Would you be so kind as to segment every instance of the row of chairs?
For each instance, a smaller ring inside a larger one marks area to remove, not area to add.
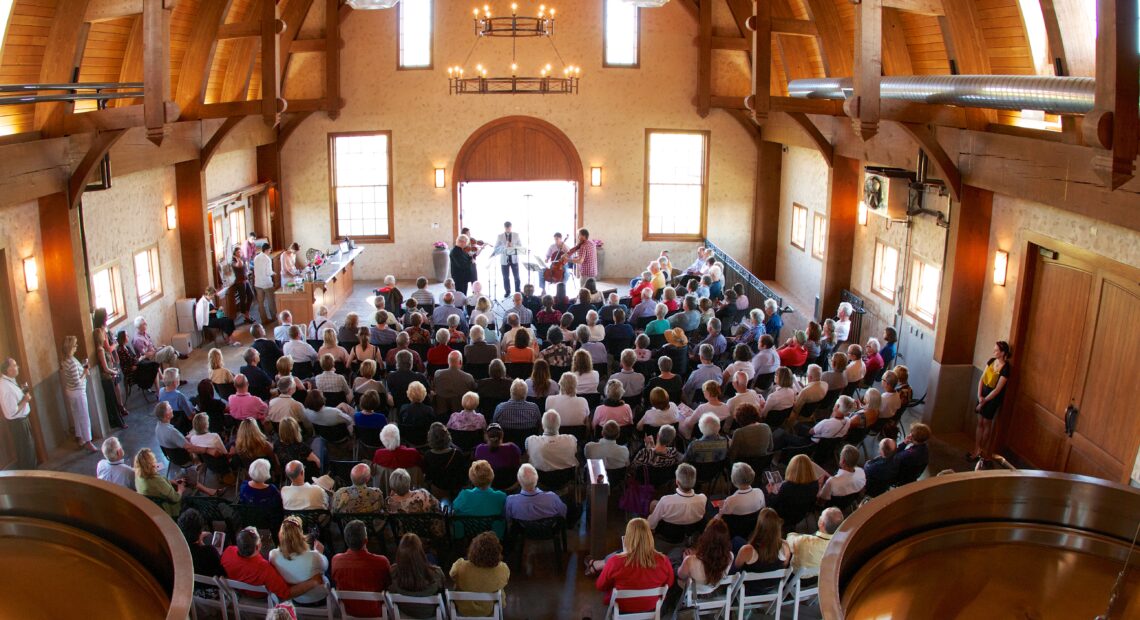
[[[703,617],[707,614],[715,618],[731,618],[735,609],[738,620],[743,620],[747,612],[760,609],[780,620],[784,604],[791,603],[793,619],[798,620],[800,603],[818,598],[818,571],[788,568],[761,573],[744,572],[724,576],[713,595],[697,596],[691,579],[686,585],[682,600],[684,607],[694,610],[697,617]],[[663,587],[649,589],[633,590],[613,590],[605,620],[661,620],[662,608],[668,589]],[[655,598],[654,611],[624,613],[620,611],[620,600]],[[748,584],[760,584],[768,586],[763,593],[748,595]]]
[[[436,620],[472,620],[477,617],[460,614],[456,602],[480,602],[492,605],[492,613],[479,619],[503,620],[504,596],[502,590],[492,593],[468,592],[448,590],[431,596],[411,596],[385,592],[371,592],[336,590],[325,579],[327,595],[323,606],[294,606],[295,615],[299,620],[305,618],[352,620],[402,620],[400,605],[429,606],[433,608]],[[242,620],[244,611],[246,618],[264,618],[267,611],[283,602],[266,588],[221,577],[213,577],[195,574],[193,579],[197,589],[216,592],[218,599],[194,595],[191,611],[191,620],[198,620],[200,610],[210,610],[219,614],[223,620]],[[379,615],[360,616],[348,614],[345,601],[377,604]]]

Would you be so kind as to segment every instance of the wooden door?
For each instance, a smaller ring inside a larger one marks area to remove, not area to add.
[[[1036,467],[1094,476],[1121,482],[1127,481],[1140,439],[1140,417],[1133,405],[1140,397],[1137,369],[1140,365],[1140,332],[1133,327],[1140,323],[1140,285],[1128,270],[1103,260],[1082,259],[1048,252],[1036,256],[1028,295],[1028,308],[1013,366],[1016,375],[1011,422],[1007,433],[1009,448]],[[1075,412],[1071,429],[1066,430],[1066,414],[1071,406]]]

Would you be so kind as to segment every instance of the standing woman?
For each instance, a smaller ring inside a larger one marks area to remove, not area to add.
[[[254,291],[249,280],[246,260],[243,256],[243,247],[234,247],[230,265],[234,276],[234,281],[230,287],[229,294],[233,297],[234,308],[238,315],[242,316],[247,324],[252,324],[252,319],[248,312],[254,298]],[[245,246],[252,247],[248,240]]]
[[[115,362],[115,356],[106,337],[106,331],[104,327],[96,327],[93,332],[94,357],[99,367],[102,386],[110,425],[121,428],[128,428],[121,418],[128,413],[123,404],[123,396],[121,386],[122,374]]]
[[[456,290],[466,295],[470,282],[474,280],[474,257],[469,254],[466,249],[470,242],[468,235],[461,234],[457,238],[455,243],[450,252],[450,268],[451,276],[454,281]]]
[[[993,353],[993,357],[988,360],[977,388],[978,404],[975,409],[979,416],[975,439],[975,450],[966,456],[971,461],[992,459],[991,446],[993,435],[993,421],[1001,407],[1011,370],[1009,362],[1013,352],[1007,341],[997,341]]]
[[[66,408],[72,420],[76,439],[79,445],[92,452],[98,451],[92,442],[91,424],[86,389],[89,366],[87,362],[81,363],[75,356],[79,341],[75,336],[69,335],[64,338],[61,354],[60,372]]]

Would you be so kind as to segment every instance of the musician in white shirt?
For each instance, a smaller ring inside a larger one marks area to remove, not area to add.
[[[264,324],[271,322],[276,313],[274,296],[273,263],[270,253],[271,246],[267,243],[261,245],[261,252],[253,259],[254,283],[260,321]]]
[[[510,284],[509,276],[513,273],[515,290],[521,290],[519,274],[519,253],[523,246],[520,236],[511,230],[511,222],[507,221],[504,225],[504,232],[498,235],[493,253],[499,257],[504,285],[504,297],[510,296],[512,290]]]

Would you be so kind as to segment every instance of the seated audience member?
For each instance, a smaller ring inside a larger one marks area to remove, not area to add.
[[[337,340],[335,331],[328,327],[323,327],[321,335],[322,346],[317,351],[319,359],[326,355],[332,355],[335,364],[336,362],[347,368],[352,360],[348,350],[341,346]]]
[[[462,369],[463,363],[462,354],[458,351],[451,351],[446,358],[447,367],[436,371],[432,381],[435,393],[435,411],[437,415],[442,416],[456,410],[464,394],[478,389],[474,377]]]
[[[409,356],[408,365],[404,372],[411,373],[409,372],[421,373],[425,371],[426,367],[418,352],[409,348],[411,340],[408,331],[398,333],[396,340],[395,346],[388,351],[384,358],[384,362],[387,367],[391,369],[399,370],[399,358],[401,353],[407,352]],[[388,380],[390,391],[393,391],[391,383],[392,373],[390,372],[388,376]]]
[[[451,414],[446,425],[448,429],[462,431],[480,431],[486,428],[486,417],[477,411],[479,404],[479,395],[473,391],[467,391],[461,398],[461,404],[462,410]]]
[[[353,414],[355,413],[352,408],[344,404],[334,407],[326,406],[326,402],[322,392],[315,390],[310,390],[306,396],[304,406],[304,416],[315,426],[331,426],[346,425],[350,434],[354,426]]]
[[[714,355],[712,345],[706,344],[701,345],[698,349],[700,364],[692,372],[682,388],[683,397],[686,403],[692,403],[694,394],[698,389],[702,389],[706,382],[712,381],[719,386],[721,379],[721,369],[713,363]]]
[[[549,295],[544,295],[541,301],[542,307],[535,315],[535,319],[536,325],[541,326],[546,325],[555,326],[559,323],[563,313],[555,307],[553,297]]]
[[[635,455],[630,465],[634,468],[646,467],[659,468],[672,468],[681,463],[682,456],[673,446],[676,436],[675,428],[671,425],[663,425],[658,430],[656,438],[649,435],[645,435],[645,449],[639,450]]]
[[[771,508],[763,508],[760,512],[755,527],[746,544],[738,550],[734,564],[735,570],[744,573],[763,573],[786,569],[791,559],[792,553],[790,545],[782,539],[783,521],[777,512]],[[746,596],[756,596],[774,591],[779,585],[780,581],[770,582],[750,580],[744,584]]]
[[[278,324],[274,329],[273,335],[275,340],[281,344],[289,340],[289,329],[293,326],[292,315],[290,311],[285,310],[278,313]]]
[[[909,369],[904,365],[897,365],[892,370],[896,377],[897,383],[895,390],[899,395],[901,405],[909,404],[913,396],[913,390],[909,384]]]
[[[865,364],[862,360],[863,348],[856,344],[852,344],[847,347],[848,365],[844,371],[849,383],[860,384],[863,380],[867,373]]]
[[[407,334],[407,344],[412,345],[429,345],[432,343],[434,336],[430,330],[424,327],[426,318],[422,313],[414,312],[409,315],[406,319],[407,326],[405,330],[396,334],[396,344],[399,345],[399,333]],[[388,323],[389,326],[395,331],[398,327]]]
[[[280,472],[280,465],[275,455],[273,446],[268,440],[254,419],[245,419],[239,425],[236,440],[231,450],[243,468],[258,458],[268,459],[272,466],[273,471]]]
[[[453,513],[457,516],[480,516],[489,517],[502,516],[504,512],[506,494],[490,487],[494,479],[494,471],[492,467],[487,461],[477,460],[471,464],[468,474],[472,487],[464,489],[457,495],[453,503]],[[493,529],[496,535],[501,539],[505,531],[504,522],[500,519],[494,521]],[[460,539],[463,535],[463,529],[462,524],[453,524],[454,535]]]
[[[693,413],[682,422],[679,429],[683,435],[691,436],[693,427],[700,417],[707,413],[714,414],[722,424],[731,418],[730,410],[727,404],[721,401],[721,385],[713,380],[705,382],[701,389],[705,401],[696,408]]]
[[[468,364],[479,365],[488,364],[493,360],[499,357],[498,347],[485,341],[485,331],[483,327],[477,324],[472,326],[469,334],[470,338],[470,342],[464,348],[464,358]]]
[[[277,359],[283,355],[280,345],[274,340],[266,337],[265,328],[259,323],[255,323],[250,329],[251,334],[254,338],[250,348],[259,355],[259,362],[251,364],[249,360],[249,349],[243,356],[247,365],[256,365],[260,362],[260,367],[267,376],[271,374],[276,366]]]
[[[633,349],[624,349],[619,356],[620,370],[612,375],[611,380],[616,380],[622,384],[624,397],[639,397],[643,392],[645,384],[645,376],[633,369],[637,360],[636,355]]]
[[[668,320],[665,318],[668,313],[668,307],[663,303],[657,303],[654,309],[654,319],[647,324],[643,332],[649,336],[659,336],[664,335],[666,331],[672,329]]]
[[[375,451],[372,460],[374,464],[380,467],[391,469],[417,467],[421,465],[423,455],[415,448],[401,445],[400,429],[394,424],[389,423],[380,431],[380,439],[383,447]]]
[[[898,474],[898,462],[896,458],[896,444],[894,439],[888,437],[881,440],[879,444],[879,456],[866,461],[863,467],[866,480],[866,494],[870,497],[875,497],[887,491],[897,478]]]
[[[630,294],[631,300],[638,302],[631,310],[629,320],[636,323],[639,319],[651,319],[655,316],[657,303],[652,300],[652,293],[651,286],[643,280],[642,282],[632,289]]]
[[[759,337],[758,352],[752,357],[752,363],[754,371],[754,376],[765,375],[775,373],[781,364],[780,358],[774,347],[775,342],[771,335],[765,334]]]
[[[206,530],[206,525],[204,519],[196,509],[188,508],[178,517],[177,525],[187,543],[190,552],[194,574],[210,577],[225,577],[226,573],[222,566],[220,555],[216,548],[206,541],[213,535]],[[195,584],[194,597],[216,598],[219,594],[216,588]]]
[[[343,535],[346,551],[335,555],[331,562],[331,576],[339,591],[383,593],[388,587],[391,577],[391,565],[385,556],[371,553],[367,548],[368,538],[368,529],[364,522],[356,519],[345,525]],[[346,614],[357,617],[379,617],[382,613],[382,602],[345,600],[343,603]]]
[[[542,399],[543,400],[557,393],[559,388],[558,384],[552,380],[549,365],[543,358],[537,358],[533,365],[531,375],[526,380],[528,398]]]
[[[333,513],[349,513],[353,514],[382,512],[384,508],[384,500],[382,492],[379,488],[368,486],[372,479],[371,467],[366,463],[359,463],[350,470],[350,477],[351,485],[337,489],[333,496],[332,509]]]
[[[677,424],[682,418],[675,404],[669,400],[668,394],[662,387],[654,387],[649,394],[649,406],[640,420],[636,424],[637,430],[642,430],[645,426],[658,427]]]
[[[519,379],[514,379],[510,388],[510,399],[496,406],[492,420],[504,429],[519,430],[534,430],[538,428],[541,413],[537,405],[526,400],[527,389],[525,381]]]
[[[739,459],[760,457],[773,452],[773,434],[769,426],[761,421],[759,410],[754,404],[744,404],[736,410],[735,417],[737,429],[732,433],[728,455],[729,461],[734,462]]]
[[[828,384],[821,380],[822,372],[821,367],[815,364],[810,364],[807,368],[806,378],[807,382],[804,387],[800,390],[793,408],[793,414],[799,416],[806,406],[822,401],[826,397],[828,390]]]
[[[602,342],[605,338],[606,331],[604,326],[599,323],[599,314],[594,310],[590,310],[586,316],[586,323],[582,326],[586,327],[589,334],[588,342]]]
[[[355,371],[359,372],[365,362],[369,361],[373,362],[373,374],[375,374],[376,365],[383,362],[381,352],[379,348],[371,344],[369,331],[367,327],[361,327],[356,330],[354,338],[346,342],[354,342],[356,343],[349,352],[348,362],[348,366]],[[372,374],[365,379],[368,380],[372,379]],[[354,384],[354,391],[360,392]]]
[[[277,382],[283,379],[287,379],[293,382],[293,388],[295,392],[306,392],[309,386],[299,378],[293,375],[294,366],[294,362],[292,358],[288,356],[282,356],[277,360],[276,374],[273,381]]]
[[[450,335],[449,344],[453,347],[461,347],[465,345],[467,341],[467,335],[466,331],[460,329],[461,316],[452,314],[447,319],[447,328]]]
[[[558,383],[559,387],[559,393],[548,396],[545,404],[547,409],[558,411],[562,426],[586,426],[590,415],[588,403],[585,398],[576,395],[577,391],[577,376],[569,372],[563,374]]]
[[[305,482],[305,469],[303,464],[299,461],[294,460],[289,462],[285,467],[285,474],[291,484],[281,489],[282,502],[284,510],[315,510],[328,508],[328,497],[324,489],[317,485]]]
[[[533,346],[529,330],[522,328],[514,331],[514,337],[508,345],[504,352],[503,359],[508,363],[517,363],[521,364],[532,363],[535,357],[535,350]]]
[[[189,430],[191,419],[196,410],[187,397],[179,391],[180,376],[178,368],[169,368],[162,372],[161,386],[158,396],[159,401],[168,403],[173,411],[177,414],[175,418],[175,425],[185,432]]]
[[[587,325],[580,325],[576,331],[576,337],[578,342],[579,350],[587,352],[590,356],[592,364],[606,364],[608,361],[608,353],[606,350],[605,345],[598,341],[591,340],[592,336]]]
[[[751,405],[759,411],[764,405],[764,398],[754,390],[748,388],[749,377],[744,371],[738,371],[731,378],[733,390],[736,392],[726,403],[730,416],[734,417],[739,408],[745,405]]]
[[[727,524],[721,518],[713,518],[700,535],[694,547],[689,549],[677,571],[678,580],[691,580],[696,597],[707,596],[716,592],[722,579],[732,567],[734,558],[732,551],[731,536]]]
[[[430,425],[427,435],[427,451],[424,455],[422,467],[426,479],[437,496],[444,497],[451,497],[466,484],[466,473],[470,460],[467,454],[456,447],[452,442],[450,434],[446,427],[440,422],[434,422]]]
[[[849,427],[848,415],[854,411],[855,401],[849,396],[840,396],[833,407],[831,416],[818,422],[809,432],[812,441],[817,443],[823,438],[836,438],[845,436]]]
[[[383,310],[374,313],[375,324],[369,329],[369,339],[371,344],[378,347],[387,347],[396,344],[397,336],[397,331],[388,324],[389,313]]]
[[[825,502],[837,497],[844,497],[861,491],[865,488],[867,481],[865,473],[862,467],[858,467],[859,451],[855,446],[847,445],[841,449],[838,472],[833,476],[829,477],[819,491],[818,498]]]
[[[396,355],[394,371],[389,372],[386,379],[389,391],[393,396],[396,405],[401,406],[407,403],[407,392],[410,385],[416,381],[425,386],[429,383],[428,378],[423,373],[412,370],[414,352],[409,350],[403,350]]]
[[[786,538],[793,551],[792,558],[792,566],[797,569],[805,569],[818,571],[825,552],[832,537],[842,524],[844,516],[838,508],[831,507],[824,510],[819,517],[817,532],[809,535],[793,533],[788,534]]]
[[[609,379],[605,387],[605,399],[595,410],[592,425],[596,427],[604,425],[608,421],[615,421],[620,426],[633,426],[633,415],[632,410],[628,404],[622,401],[624,390],[622,383],[615,379]]]
[[[687,463],[682,463],[676,468],[675,477],[677,490],[673,493],[651,503],[651,512],[648,518],[648,525],[655,530],[659,523],[664,522],[681,526],[695,524],[704,518],[706,510],[707,498],[704,494],[694,492],[697,479],[697,471],[693,466]]]
[[[828,391],[845,389],[848,383],[847,378],[844,372],[848,364],[848,359],[845,353],[841,352],[833,352],[830,358],[830,370],[822,373],[821,378],[827,385]]]
[[[293,419],[304,428],[307,434],[312,435],[312,425],[304,415],[304,405],[294,398],[295,388],[295,381],[290,377],[283,377],[277,381],[278,396],[269,401],[265,420],[278,424],[287,418]]]
[[[312,541],[314,548],[310,548],[300,517],[287,515],[280,526],[278,537],[278,546],[269,553],[269,562],[277,571],[285,582],[291,586],[306,583],[314,578],[322,578],[329,565],[328,560],[323,551],[323,545],[317,540]],[[323,602],[328,593],[322,582],[322,587],[313,588],[293,598],[294,603],[304,606]]]
[[[682,306],[683,310],[667,318],[671,328],[680,328],[686,332],[693,332],[699,327],[700,319],[700,313],[698,309],[698,298],[694,295],[685,295]]]
[[[187,435],[187,440],[196,446],[206,449],[212,453],[225,453],[227,449],[219,434],[208,431],[210,422],[208,414],[203,413],[199,413],[194,416],[192,423],[192,429]]]
[[[576,333],[574,326],[574,317],[568,313],[564,313],[560,320],[559,329],[562,333],[563,337],[563,342],[570,346],[574,346],[577,342]]]
[[[794,379],[791,370],[786,367],[781,367],[776,370],[774,381],[774,390],[769,394],[761,411],[762,418],[766,417],[770,412],[793,408],[797,397],[797,393],[794,387]]]
[[[355,428],[376,429],[381,429],[388,424],[386,415],[380,412],[382,405],[381,395],[375,390],[369,390],[361,396],[359,403],[360,410],[354,414],[353,419]]]
[[[781,348],[777,350],[781,365],[790,368],[797,368],[805,365],[808,360],[808,353],[805,347],[806,339],[806,333],[801,330],[796,330],[793,335]]]
[[[755,472],[751,466],[742,462],[733,463],[730,475],[730,480],[736,491],[725,499],[720,509],[720,514],[731,515],[751,515],[765,508],[765,500],[763,490],[752,487],[755,477]]]
[[[572,435],[559,433],[560,425],[560,415],[552,409],[544,413],[541,418],[542,430],[542,435],[534,435],[526,438],[525,446],[529,461],[538,471],[554,471],[577,467],[577,439]]]
[[[491,532],[483,532],[472,539],[467,551],[467,557],[456,559],[449,572],[457,591],[488,593],[500,592],[507,586],[510,576],[510,569],[502,560],[502,546],[498,538]],[[494,603],[479,601],[455,601],[456,613],[466,617],[477,616],[490,616],[494,608]]]
[[[897,332],[894,327],[886,326],[883,333],[882,344],[878,351],[883,363],[883,368],[890,368],[896,357],[897,353],[897,341],[898,337]]]
[[[721,332],[722,326],[720,319],[712,318],[708,322],[706,327],[708,334],[701,342],[697,344],[698,349],[701,345],[708,344],[714,350],[710,359],[716,359],[723,355],[727,349],[727,341]],[[690,354],[690,357],[695,359],[698,355]]]
[[[806,339],[804,343],[804,347],[807,352],[807,363],[817,363],[820,356],[821,348],[822,330],[820,324],[814,321],[809,321],[808,325],[805,332]]]
[[[576,303],[570,306],[566,313],[572,315],[575,325],[583,325],[586,321],[586,316],[589,311],[593,310],[593,306],[590,300],[591,292],[583,287],[579,291]]]
[[[449,346],[450,338],[450,331],[445,328],[441,328],[435,331],[434,346],[428,349],[426,361],[429,366],[442,366],[446,365],[448,355],[454,350]]]
[[[390,514],[405,513],[417,513],[440,512],[440,505],[439,500],[424,488],[413,488],[411,476],[405,468],[395,468],[389,476],[388,483],[389,494],[387,501],[387,510]]]
[[[321,573],[314,574],[308,580],[289,585],[278,571],[261,553],[261,539],[256,527],[246,527],[238,532],[235,538],[235,544],[225,549],[220,560],[227,578],[253,586],[263,586],[281,600],[294,600],[316,588],[323,592],[324,579]],[[248,591],[240,591],[241,595],[253,598],[265,598],[266,594]]]
[[[884,362],[879,352],[880,342],[874,338],[869,338],[864,349],[864,354],[863,363],[864,361],[866,376],[875,377],[884,369]]]
[[[397,561],[391,567],[392,579],[388,589],[390,593],[419,597],[425,597],[443,593],[445,586],[445,577],[440,567],[430,563],[419,536],[414,533],[406,533],[400,539],[395,557]],[[401,618],[427,619],[437,617],[437,610],[433,605],[403,603],[397,605]]]
[[[441,297],[441,303],[433,309],[431,321],[433,325],[446,325],[450,316],[459,316],[461,321],[459,328],[464,331],[467,329],[465,312],[459,306],[456,302],[455,295],[452,291],[445,291]]]
[[[767,299],[764,304],[765,322],[765,333],[772,336],[774,342],[778,342],[779,336],[783,326],[783,321],[777,303],[775,299]]]
[[[683,400],[683,395],[684,379],[673,372],[675,362],[671,357],[663,356],[657,359],[657,363],[659,372],[658,376],[654,377],[647,383],[646,387],[651,393],[653,389],[658,388],[664,389],[668,397],[669,401],[675,404],[680,404]]]
[[[492,422],[484,432],[485,442],[477,446],[473,454],[474,460],[486,460],[495,470],[517,468],[521,460],[521,449],[515,444],[511,442],[504,442],[504,432],[502,426]]]
[[[616,292],[612,292],[607,297],[607,302],[599,311],[599,316],[602,322],[608,324],[616,323],[615,315],[618,310],[623,312],[624,317],[629,317],[630,309],[625,305],[620,303],[620,297]]]
[[[548,346],[540,352],[541,357],[552,367],[560,367],[565,368],[570,366],[574,348],[564,343],[564,336],[562,330],[557,326],[551,326],[547,331],[547,340]]]
[[[208,352],[208,377],[212,383],[220,385],[233,383],[234,376],[232,372],[225,368],[221,349],[213,348]]]
[[[904,404],[897,390],[898,380],[896,373],[893,371],[886,371],[882,377],[882,387],[880,417],[888,419],[894,418],[899,410]]]
[[[289,340],[284,344],[282,348],[284,355],[290,356],[295,362],[316,362],[318,358],[316,350],[303,338],[301,327],[294,325],[289,328]]]
[[[531,325],[533,322],[533,314],[532,310],[524,305],[524,298],[521,292],[516,291],[511,297],[512,301],[512,306],[506,310],[509,313],[515,313],[518,317],[520,325]]]
[[[358,341],[359,333],[361,327],[359,319],[359,315],[355,312],[348,312],[344,322],[336,332],[336,338],[338,342],[354,343]],[[383,299],[381,296],[376,299]]]
[[[728,453],[729,443],[727,439],[720,435],[721,421],[714,413],[705,413],[700,416],[697,424],[702,436],[690,442],[684,456],[684,460],[689,463],[711,463],[725,460]]]
[[[634,341],[634,347],[633,349],[636,363],[653,361],[653,352],[650,348],[650,338],[644,334],[638,334]]]
[[[785,479],[777,485],[769,483],[766,488],[767,494],[766,501],[768,505],[777,511],[786,523],[798,523],[810,509],[815,508],[819,489],[819,481],[816,477],[814,464],[806,454],[797,454],[789,461],[785,474]]]
[[[428,282],[427,278],[422,276],[416,279],[416,290],[412,292],[410,298],[413,299],[421,306],[434,304],[435,299],[431,292],[427,291],[426,289]]]
[[[249,479],[241,483],[238,495],[238,503],[263,507],[276,511],[282,510],[282,500],[278,487],[270,482],[271,474],[271,463],[266,459],[260,458],[253,460],[248,469]]]
[[[131,465],[126,464],[124,452],[117,437],[112,436],[107,438],[101,445],[101,449],[104,459],[98,462],[96,470],[97,478],[135,491],[135,485],[134,481],[135,473]]]
[[[330,354],[325,353],[320,359],[320,365],[322,372],[316,376],[313,380],[316,390],[325,393],[339,393],[344,395],[344,402],[351,404],[354,399],[354,393],[344,376],[336,372],[335,365],[335,358]]]
[[[674,570],[667,556],[656,551],[651,524],[646,519],[634,518],[626,524],[622,552],[612,554],[605,559],[595,584],[597,589],[605,593],[604,603],[608,605],[614,590],[640,590],[672,586],[674,582]],[[617,604],[620,613],[654,612],[657,599],[646,597],[620,599]],[[601,560],[590,562],[586,576],[591,576],[598,572],[597,565]]]
[[[248,418],[256,420],[264,420],[268,412],[268,406],[262,399],[250,393],[250,383],[244,374],[235,377],[234,384],[236,392],[227,399],[228,415],[236,420],[243,420]]]
[[[400,407],[397,416],[398,423],[409,436],[404,439],[416,444],[422,444],[428,428],[435,419],[435,413],[434,408],[424,402],[428,394],[425,384],[418,381],[414,381],[406,387],[406,397],[408,402]]]
[[[764,317],[763,310],[759,309],[752,309],[741,323],[740,327],[744,330],[731,340],[738,347],[743,344],[750,355],[753,347],[759,342],[759,338],[764,334]]]
[[[149,448],[142,448],[136,455],[134,461],[134,478],[135,490],[140,494],[150,498],[158,500],[160,507],[173,517],[177,517],[181,511],[181,501],[185,488],[185,480],[181,478],[175,479],[173,486],[159,471],[158,464],[154,454]]]
[[[622,427],[616,421],[612,419],[605,422],[602,426],[600,439],[595,442],[590,442],[585,445],[584,454],[587,459],[602,459],[607,470],[623,469],[629,465],[630,455],[627,447],[618,443]]]
[[[746,345],[738,344],[733,348],[733,362],[727,366],[722,374],[722,383],[730,383],[735,373],[742,372],[746,374],[746,381],[751,381],[755,371],[751,363],[752,356],[751,351]]]
[[[926,469],[929,463],[929,449],[927,443],[931,435],[930,428],[925,424],[917,423],[912,426],[908,435],[899,446],[895,457],[898,462],[898,478],[900,482],[910,482],[918,479]]]
[[[882,396],[878,390],[874,388],[868,388],[864,394],[863,401],[863,407],[851,415],[850,422],[850,427],[855,428],[871,428],[878,420],[881,416],[882,406]]]
[[[517,477],[520,489],[520,493],[508,495],[505,505],[505,515],[508,520],[534,521],[554,517],[565,517],[567,512],[566,504],[555,492],[538,490],[538,474],[536,468],[527,462],[519,467]]]
[[[593,369],[593,361],[589,352],[583,349],[580,349],[573,354],[570,372],[576,376],[577,382],[577,394],[590,394],[597,393],[600,379],[599,372]]]
[[[486,296],[479,295],[477,300],[471,313],[469,322],[473,325],[476,324],[479,316],[485,316],[487,320],[483,325],[483,327],[494,323],[494,314],[491,308],[490,302]]]

